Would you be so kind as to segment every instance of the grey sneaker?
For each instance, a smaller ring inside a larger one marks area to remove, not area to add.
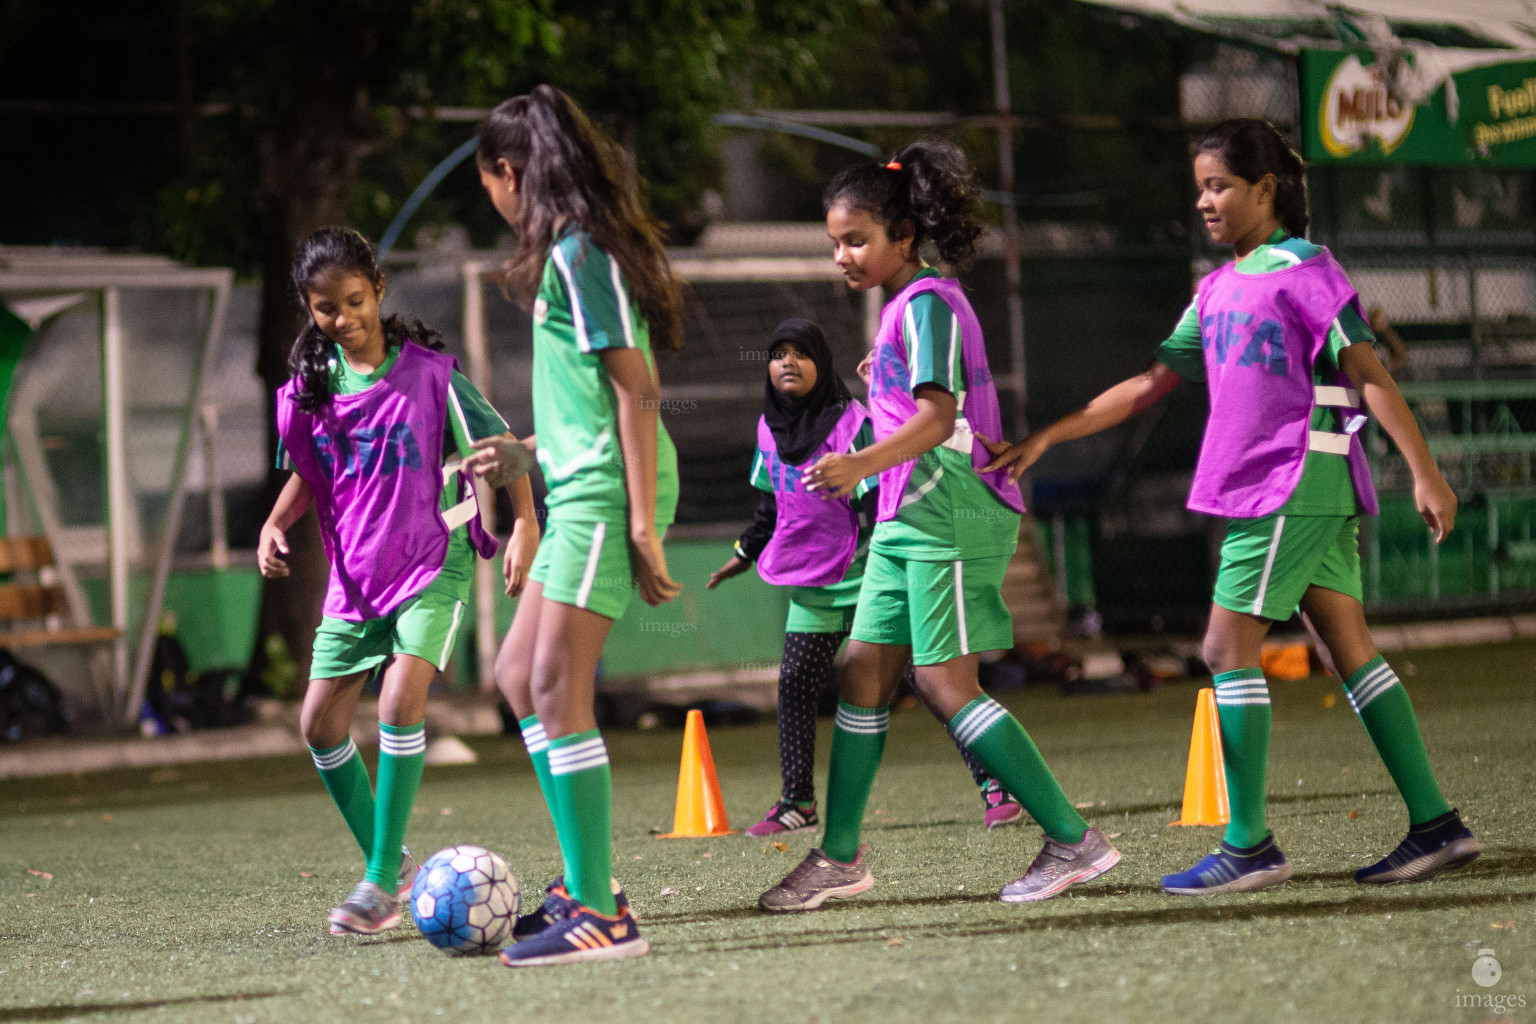
[[[408,899],[415,880],[420,870],[420,866],[411,854],[408,848],[402,846],[402,857],[399,872],[399,881],[397,891],[397,898],[401,900]]]
[[[398,898],[374,883],[364,880],[355,887],[350,896],[332,911],[329,917],[330,932],[334,935],[355,934],[372,935],[396,928],[401,922]]]
[[[865,847],[861,846],[852,864],[843,864],[829,858],[818,848],[813,848],[803,861],[776,886],[765,892],[759,899],[761,909],[772,912],[802,911],[815,909],[829,898],[847,898],[868,890],[875,883],[864,858]]]
[[[1122,857],[1098,828],[1090,828],[1079,843],[1069,845],[1046,838],[1044,846],[1024,876],[1004,886],[999,895],[1001,901],[1010,903],[1040,901],[1057,895],[1072,885],[1100,876],[1115,866]]]

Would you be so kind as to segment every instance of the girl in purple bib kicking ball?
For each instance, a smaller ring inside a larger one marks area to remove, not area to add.
[[[878,491],[876,478],[861,481],[849,496],[829,500],[808,489],[802,474],[824,454],[857,452],[874,444],[873,426],[866,408],[853,398],[834,367],[832,352],[819,325],[793,316],[777,325],[769,340],[764,410],[757,427],[757,449],[749,480],[762,493],[753,521],[735,545],[734,555],[709,577],[708,589],[747,570],[755,560],[762,580],[788,589],[789,607],[778,693],[778,726],[782,783],[781,798],[745,833],[756,838],[818,826],[813,775],[817,708],[823,687],[831,680],[836,653],[851,630],[868,555]],[[1021,820],[1024,810],[961,744],[960,753],[981,791],[987,828]]]
[[[467,480],[443,462],[456,449],[469,469],[488,459],[473,447],[478,440],[511,437],[502,418],[457,369],[432,330],[379,314],[385,283],[367,239],[348,228],[325,228],[302,242],[293,267],[293,281],[310,318],[290,353],[291,379],[276,394],[281,466],[294,470],[261,531],[257,558],[264,577],[288,576],[286,533],[313,504],[330,572],[300,724],[322,779],[367,859],[366,876],[328,918],[332,934],[374,934],[399,926],[399,897],[410,885],[416,867],[401,847],[424,766],[427,688],[453,652],[469,598],[476,556],[494,556],[498,542],[483,531]],[[523,456],[480,471],[493,486],[510,486],[519,518],[503,565],[509,591],[521,590],[539,543],[528,470],[533,458],[521,445],[510,445]],[[383,665],[376,797],[361,755],[348,734],[364,683]]]
[[[1234,119],[1218,125],[1200,142],[1194,162],[1199,211],[1214,242],[1233,246],[1236,259],[1207,277],[1149,370],[1106,391],[1087,406],[1011,447],[989,444],[996,457],[989,468],[1006,468],[1015,480],[1052,445],[1107,429],[1152,406],[1185,379],[1206,381],[1211,407],[1187,507],[1231,520],[1223,548],[1203,656],[1213,671],[1232,817],[1220,847],[1185,872],[1163,876],[1165,892],[1195,895],[1260,889],[1289,879],[1292,869],[1265,823],[1265,790],[1271,723],[1270,697],[1260,665],[1261,645],[1271,625],[1299,611],[1329,654],[1350,701],[1408,805],[1409,834],[1386,858],[1355,871],[1356,882],[1374,884],[1423,880],[1477,858],[1480,844],[1440,793],[1408,695],[1375,646],[1363,615],[1358,539],[1359,516],[1377,514],[1377,501],[1359,431],[1368,409],[1403,454],[1413,475],[1415,503],[1438,544],[1452,530],[1458,506],[1393,380],[1377,358],[1356,292],[1329,251],[1304,240],[1308,219],[1304,165],[1273,127],[1260,119]]]

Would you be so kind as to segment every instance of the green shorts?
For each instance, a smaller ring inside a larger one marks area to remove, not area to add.
[[[1001,595],[1001,586],[1010,558],[1001,556],[949,561],[921,561],[905,559],[870,551],[851,633],[852,639],[872,643],[911,646],[914,665],[936,664],[981,651],[1008,649],[1013,646],[1013,622]]]
[[[852,628],[862,585],[862,573],[830,585],[818,587],[789,587],[789,606],[785,631],[800,633],[848,633]]]
[[[362,621],[350,621],[327,617],[323,618],[314,640],[310,676],[316,679],[333,679],[372,669],[394,654],[410,654],[431,663],[440,671],[444,670],[453,651],[466,611],[462,582],[439,579],[386,615]]]
[[[1220,566],[1215,586],[1214,603],[1229,610],[1274,620],[1286,620],[1294,614],[1309,586],[1318,586],[1362,600],[1358,516],[1294,515],[1272,515],[1260,518],[1232,520],[1222,546]]]
[[[552,515],[548,521],[529,575],[531,581],[542,584],[545,599],[572,605],[617,620],[624,615],[636,587],[629,548],[627,523],[622,521],[580,521]]]

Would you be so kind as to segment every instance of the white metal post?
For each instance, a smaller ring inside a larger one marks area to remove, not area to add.
[[[214,403],[204,403],[201,409],[201,427],[206,495],[209,507],[211,537],[210,563],[213,570],[227,569],[229,556],[224,487],[217,452],[219,428],[219,406]]]
[[[122,703],[125,724],[130,725],[137,721],[145,693],[159,626],[158,620],[180,530],[193,435],[202,398],[204,372],[209,365],[222,335],[222,329],[232,284],[232,272],[225,270],[210,296],[207,324],[201,344],[192,365],[185,409],[182,418],[177,449],[169,484],[169,498],[163,535],[141,627],[140,642],[128,691]]]
[[[488,339],[485,320],[485,308],[481,277],[485,266],[478,262],[468,262],[462,266],[462,322],[469,378],[485,399],[493,405]],[[495,689],[494,668],[498,639],[495,618],[497,569],[496,562],[476,559],[475,584],[476,616],[476,653],[480,690],[487,691]],[[488,528],[494,493],[477,479],[474,484],[482,521]]]
[[[115,699],[124,700],[129,684],[128,625],[130,524],[133,518],[132,497],[128,484],[125,427],[126,417],[123,374],[123,340],[121,326],[121,295],[118,286],[109,286],[102,291],[102,356],[105,423],[107,446],[107,508],[109,551],[109,589],[110,625],[122,632],[113,645],[113,690]]]
[[[1027,433],[1026,414],[1027,409],[1025,327],[1022,292],[1021,252],[1015,197],[1015,167],[1013,141],[1013,123],[1007,64],[1005,25],[1002,0],[991,0],[991,24],[995,106],[998,114],[999,190],[1006,196],[1003,205],[1004,229],[1003,234],[1005,275],[1011,363],[1010,386],[1013,392],[1014,434],[1021,437]]]

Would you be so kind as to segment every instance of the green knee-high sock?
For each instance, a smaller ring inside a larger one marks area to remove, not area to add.
[[[398,883],[402,845],[423,773],[426,745],[424,723],[401,727],[380,723],[380,748],[373,846],[368,861],[367,880],[393,892]]]
[[[609,916],[618,912],[610,886],[612,875],[612,791],[608,752],[599,731],[594,729],[549,740],[548,760],[555,813],[564,862],[564,882],[569,894],[582,904]]]
[[[542,724],[536,715],[532,715],[519,721],[522,738],[531,761],[542,793],[550,810],[558,833],[560,825],[559,815],[554,812],[555,800],[549,764],[549,742]]]
[[[1350,702],[1367,731],[1407,805],[1411,825],[1422,824],[1449,811],[1450,807],[1442,794],[1430,764],[1419,727],[1408,694],[1391,668],[1380,654],[1349,677],[1345,685]]]
[[[1224,838],[1230,845],[1243,848],[1256,846],[1268,836],[1266,817],[1267,766],[1272,720],[1270,697],[1262,670],[1257,667],[1216,674],[1213,679],[1221,736],[1231,816]]]
[[[371,854],[374,834],[374,797],[364,761],[353,740],[349,737],[344,743],[325,749],[309,748],[322,780],[363,852],[365,859]]]
[[[1049,837],[1059,842],[1073,844],[1081,842],[1088,828],[1087,823],[1073,807],[1030,737],[1015,717],[993,699],[984,695],[967,704],[949,723],[949,730],[1014,797],[1028,810]]]
[[[826,824],[822,844],[822,851],[833,860],[849,864],[857,858],[865,807],[880,764],[888,732],[889,716],[888,707],[861,708],[840,701],[837,709],[831,749],[826,808]]]

